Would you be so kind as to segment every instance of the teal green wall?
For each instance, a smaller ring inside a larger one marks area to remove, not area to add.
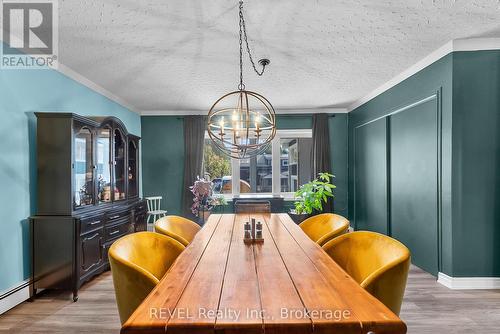
[[[36,191],[36,172],[35,141],[36,121],[33,113],[37,111],[52,111],[71,112],[83,115],[102,116],[107,115],[119,117],[125,124],[130,132],[137,135],[141,134],[140,118],[137,114],[80,84],[60,73],[52,70],[0,70],[0,144],[0,184],[2,188],[0,195],[0,292],[17,285],[30,276],[30,266],[29,239],[27,217],[35,213]]]
[[[493,276],[500,277],[500,51],[464,52],[454,52],[453,57],[453,220],[453,247],[454,251],[453,276]]]
[[[451,138],[452,116],[452,96],[453,80],[452,76],[453,62],[452,54],[449,54],[383,93],[349,113],[349,216],[354,222],[354,205],[355,201],[354,194],[354,153],[353,136],[355,128],[365,123],[387,115],[400,108],[421,100],[439,91],[442,120],[442,127],[441,134],[443,151],[442,156],[442,175],[441,236],[440,244],[441,252],[441,262],[439,266],[439,271],[451,275],[453,254],[452,238],[451,181]],[[383,202],[381,206],[387,207],[387,203]],[[376,122],[385,122],[385,118]],[[384,201],[390,200],[384,197]]]
[[[180,215],[182,211],[181,193],[183,184],[184,162],[184,141],[183,118],[176,116],[141,116],[142,138],[143,194],[145,197],[158,195],[163,197],[162,208],[167,210],[169,214]]]
[[[389,114],[402,106],[406,106],[438,91],[439,95],[438,104],[441,110],[440,137],[442,141],[441,148],[441,203],[440,207],[441,225],[440,245],[441,253],[439,271],[454,277],[500,277],[500,113],[500,51],[475,51],[473,52],[455,52],[444,57],[349,113],[349,213],[351,220],[354,213],[354,174],[352,168],[354,162],[353,133],[356,126]]]
[[[183,134],[183,118],[178,116],[142,116],[141,120],[142,126],[142,141],[143,153],[142,157],[143,173],[143,196],[160,195],[164,198],[163,207],[172,214],[181,214],[181,196],[183,179],[184,157]],[[337,114],[329,119],[333,172],[337,176],[335,181],[337,185],[335,210],[347,216],[347,114]],[[312,115],[285,115],[279,114],[276,121],[278,129],[303,129],[312,127]],[[226,210],[231,213],[232,209],[230,205]]]
[[[329,117],[330,148],[332,172],[335,176],[334,183],[336,186],[334,204],[334,211],[339,214],[346,217],[348,216],[348,133],[348,114],[336,114],[336,117]]]

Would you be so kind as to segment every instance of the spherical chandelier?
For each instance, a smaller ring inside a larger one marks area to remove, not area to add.
[[[252,57],[247,38],[245,23],[243,15],[243,1],[239,1],[239,8],[240,83],[237,90],[224,95],[213,104],[209,111],[207,129],[210,139],[221,152],[235,159],[244,159],[256,156],[267,150],[276,133],[276,122],[274,109],[270,102],[263,96],[257,93],[246,90],[243,81],[243,43],[245,43],[247,52],[254,71],[260,76],[264,73],[265,67],[270,63],[268,59],[259,60],[262,70],[258,71]]]

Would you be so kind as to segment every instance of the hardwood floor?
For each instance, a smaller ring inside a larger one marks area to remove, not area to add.
[[[409,334],[430,333],[498,333],[500,322],[500,290],[474,290],[468,291],[450,290],[435,282],[435,278],[416,267],[412,267],[409,278],[401,314],[401,318],[407,323]],[[26,302],[0,316],[0,333],[52,333],[56,334],[87,333],[99,334],[104,333],[118,333],[120,327],[110,272],[106,272],[85,285],[80,290],[79,301],[74,304],[71,300],[71,294],[54,291],[42,292],[34,302]]]

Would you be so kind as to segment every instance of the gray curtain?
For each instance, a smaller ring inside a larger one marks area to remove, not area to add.
[[[189,188],[194,182],[198,176],[202,177],[203,148],[204,144],[204,137],[206,126],[206,116],[197,115],[195,116],[184,116],[184,150],[185,154],[184,167],[184,175],[182,195],[182,204],[184,216],[189,218],[194,219],[194,215],[191,212],[190,208],[194,199]]]
[[[311,167],[312,174],[312,178],[316,178],[319,172],[325,172],[332,173],[330,156],[329,125],[329,115],[325,113],[313,114],[312,135],[312,149],[311,153],[312,169]],[[333,212],[333,200],[329,199],[328,203],[323,208],[323,212]]]

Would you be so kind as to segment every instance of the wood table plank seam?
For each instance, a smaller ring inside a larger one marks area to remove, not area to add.
[[[259,299],[261,311],[265,310],[263,309],[262,296],[260,283],[257,265],[257,259],[256,254],[255,245],[252,245],[252,251],[254,259],[254,269],[256,274],[257,280],[257,286],[259,293]],[[265,333],[265,322],[263,318],[262,321],[262,332]]]
[[[220,308],[221,300],[224,287],[224,283],[230,254],[232,245],[232,240],[236,223],[236,215],[234,215],[233,218],[231,233],[229,240],[229,246],[225,263],[224,272],[222,277],[222,282],[219,294],[219,298],[217,306],[217,310],[221,309]],[[214,332],[216,332],[217,321],[216,317],[214,324]]]
[[[271,237],[280,257],[287,272],[295,289],[304,309],[307,310],[307,308],[298,288],[297,287],[295,282],[286,263],[286,262],[283,257],[283,255],[275,239],[270,227],[269,228],[269,223],[267,217],[264,217],[264,221],[270,233],[269,234]],[[314,323],[310,316],[308,316],[308,318],[311,324],[311,331],[314,332]]]
[[[220,214],[217,224],[214,229],[199,258],[191,273],[190,277],[184,286],[180,295],[176,302],[174,309],[177,308],[185,293],[194,275],[196,274],[200,264],[203,259],[206,252],[214,237],[220,228],[223,228],[224,215]],[[172,313],[168,318],[165,325],[165,332],[168,332],[168,327],[172,325],[171,321],[177,319],[174,319],[175,313]],[[231,234],[229,239],[229,243],[230,243],[234,227],[234,218],[233,221],[233,225],[231,229]],[[229,250],[230,244],[229,244],[227,253],[229,254]],[[213,328],[215,333],[215,321]],[[219,303],[220,301],[220,292],[219,294]],[[227,258],[226,260],[226,266],[227,264]],[[221,292],[222,290],[222,284],[221,286]]]
[[[294,235],[290,230],[288,226],[284,223],[283,218],[288,219],[292,219],[286,214],[279,214],[278,217],[281,224],[289,233],[294,240],[305,255],[309,258],[313,265],[325,280],[329,286],[333,289],[336,287],[328,280],[325,276],[321,268],[318,267],[316,263],[311,257]],[[353,314],[360,323],[361,328],[362,332],[368,331],[369,332],[371,331],[370,328],[367,329],[360,317],[356,313],[351,307],[351,311]],[[343,297],[339,295],[339,298],[348,305],[350,305],[350,303],[346,301]],[[319,251],[323,251],[319,245],[315,244]],[[340,267],[338,268],[343,271],[346,276],[350,276]],[[326,269],[330,271],[331,269],[326,266]],[[332,262],[335,261],[329,257]],[[360,285],[357,282],[355,283]]]
[[[305,250],[299,241],[298,241],[290,230],[283,221],[282,218],[283,214],[279,214],[278,217],[281,224],[288,232],[291,236],[292,238],[297,244],[302,251],[311,262],[318,272],[324,279],[330,287],[334,288],[327,278],[324,275],[322,271],[316,264],[316,263],[309,255]],[[353,310],[351,310],[355,316],[358,319],[362,333],[364,329],[363,323]],[[346,302],[343,298],[339,296],[342,300],[342,301]],[[349,303],[345,303],[348,304],[349,306]]]
[[[217,221],[216,225],[213,230],[201,253],[200,254],[199,258],[198,258],[195,266],[194,266],[188,279],[177,299],[173,308],[175,309],[182,297],[197,268],[202,258],[215,233],[218,228],[223,216],[219,214],[219,218]],[[171,313],[166,320],[165,329],[165,334],[167,331],[167,327],[171,317],[172,317],[172,313]]]

